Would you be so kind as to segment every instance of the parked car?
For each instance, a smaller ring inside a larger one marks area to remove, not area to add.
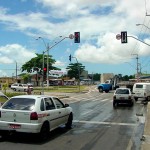
[[[38,135],[39,139],[43,140],[47,139],[49,132],[53,130],[61,125],[65,124],[66,128],[71,128],[72,124],[73,116],[72,108],[67,104],[65,104],[58,98],[53,96],[39,95],[22,95],[20,96],[15,96],[11,98],[5,103],[3,105],[0,109],[0,132],[2,133],[2,137],[6,138],[5,137],[8,133],[19,132],[30,133],[34,133]]]
[[[113,107],[117,107],[119,103],[120,104],[130,104],[128,105],[133,106],[134,102],[134,100],[131,90],[128,88],[117,88],[114,93],[113,98]]]
[[[23,92],[27,92],[28,88],[32,89],[30,90],[33,91],[33,87],[31,86],[26,85],[28,84],[15,83],[11,85],[11,89],[15,91]]]

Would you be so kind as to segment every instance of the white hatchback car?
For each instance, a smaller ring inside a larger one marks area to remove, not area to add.
[[[48,137],[49,131],[51,131],[63,124],[65,124],[67,128],[71,128],[72,124],[73,116],[72,108],[67,104],[64,104],[59,98],[51,96],[39,95],[20,95],[22,96],[17,96],[13,97],[2,105],[0,109],[0,131],[2,135],[2,137],[4,137],[9,133],[14,131],[17,132],[32,133],[36,133],[38,134],[40,139],[44,140]]]
[[[117,88],[114,93],[113,98],[113,107],[115,107],[119,104],[130,104],[130,106],[133,106],[134,102],[134,100],[131,90],[128,88]]]

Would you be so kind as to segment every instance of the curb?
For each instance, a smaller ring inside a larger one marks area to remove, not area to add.
[[[141,149],[142,150],[149,150],[150,148],[150,103],[148,103],[147,107],[147,111],[145,124],[144,129],[144,133],[141,139],[142,140]]]

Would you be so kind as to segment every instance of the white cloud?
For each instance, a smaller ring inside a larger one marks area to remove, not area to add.
[[[131,56],[133,47],[135,46],[137,42],[136,40],[132,38],[128,38],[128,43],[126,44],[121,44],[121,41],[116,39],[116,35],[113,33],[106,33],[105,35],[101,36],[98,38],[97,45],[84,44],[75,52],[75,56],[81,61],[85,62],[96,63],[115,64],[123,63],[124,62],[128,61],[133,57]],[[149,47],[141,43],[139,43],[140,47],[139,48],[139,54],[145,56],[150,55],[150,51],[148,49]],[[148,43],[149,42],[150,44],[150,40],[145,41]]]
[[[148,22],[150,20],[144,17],[146,12],[144,1],[140,0],[128,0],[124,1],[118,0],[100,0],[73,0],[68,2],[68,0],[36,0],[41,6],[41,2],[47,11],[46,13],[38,12],[29,12],[17,14],[9,14],[8,9],[0,8],[0,21],[6,24],[6,28],[8,29],[21,31],[28,35],[33,36],[39,34],[43,34],[48,38],[52,39],[61,33],[61,35],[66,36],[75,31],[80,31],[81,35],[81,43],[79,48],[75,51],[75,55],[80,61],[94,63],[102,63],[115,64],[120,63],[124,61],[128,61],[131,57],[132,52],[137,53],[142,56],[145,56],[150,54],[148,49],[149,47],[141,43],[137,43],[136,39],[128,38],[128,44],[121,44],[121,42],[117,40],[115,36],[120,32],[124,30],[128,31],[128,35],[129,34],[136,36],[140,33],[140,28],[135,26],[138,23]],[[3,63],[9,63],[16,59],[23,62],[29,59],[34,56],[34,54],[21,45],[13,44],[15,45],[7,45],[4,47],[0,47],[0,51],[3,55],[0,56],[4,60]],[[58,60],[55,65],[63,67],[66,64]],[[150,10],[150,4],[147,3],[147,10]],[[21,58],[22,54],[18,54],[18,51],[26,56]],[[67,49],[68,53],[72,50]],[[145,40],[150,43],[149,39]],[[94,40],[92,39],[94,34]]]
[[[62,62],[58,60],[57,60],[54,65],[54,66],[59,67],[64,67],[65,66],[64,62]]]
[[[0,49],[0,63],[7,64],[13,63],[13,62],[17,61],[18,63],[23,64],[28,61],[32,58],[36,56],[34,52],[31,51],[33,50],[29,50],[22,46],[18,44],[10,44],[12,45],[1,46]]]

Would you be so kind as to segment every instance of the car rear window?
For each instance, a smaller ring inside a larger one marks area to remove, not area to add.
[[[136,88],[143,88],[143,85],[139,84],[136,84]]]
[[[35,103],[35,99],[27,98],[13,98],[11,99],[5,103],[2,107],[4,109],[19,110],[25,110],[30,111],[34,109]]]
[[[129,90],[127,89],[117,89],[116,92],[116,94],[129,94]]]

